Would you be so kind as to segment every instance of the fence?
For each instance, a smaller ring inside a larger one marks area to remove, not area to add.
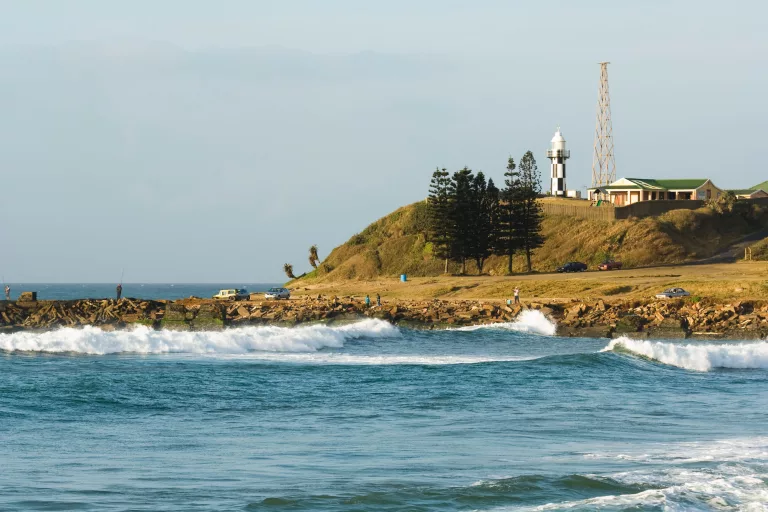
[[[617,207],[611,205],[591,206],[585,200],[567,204],[571,201],[541,201],[542,211],[547,215],[556,215],[574,217],[603,221],[612,221],[626,219],[631,217],[640,218],[652,216],[657,216],[672,210],[685,209],[694,210],[703,207],[706,202],[699,200],[666,200],[644,201],[625,206]]]

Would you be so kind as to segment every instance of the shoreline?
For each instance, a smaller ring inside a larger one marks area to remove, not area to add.
[[[719,339],[750,340],[768,338],[768,301],[695,301],[690,299],[650,300],[627,299],[582,301],[574,299],[559,301],[529,301],[508,305],[502,301],[474,300],[386,300],[379,306],[366,307],[362,297],[311,297],[306,296],[282,301],[254,300],[230,302],[193,298],[177,300],[95,299],[42,301],[0,301],[0,333],[27,331],[49,331],[64,327],[79,328],[91,326],[107,331],[143,326],[158,330],[183,331],[218,331],[223,329],[250,326],[278,326],[289,327],[319,323],[332,324],[345,323],[374,318],[412,329],[440,329],[517,322],[524,311],[537,311],[556,325],[555,335],[569,337],[612,338],[623,336],[654,339]]]

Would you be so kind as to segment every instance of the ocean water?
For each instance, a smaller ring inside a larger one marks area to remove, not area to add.
[[[123,283],[123,297],[127,297],[143,299],[166,299],[171,300],[192,297],[208,298],[217,293],[220,289],[244,288],[251,292],[255,293],[267,291],[271,287],[282,286],[282,284],[268,283],[230,283],[196,284],[184,283],[180,284],[164,283]],[[12,290],[11,297],[14,301],[22,291],[38,291],[38,300],[62,300],[115,298],[117,283],[78,283],[58,284],[36,283],[8,283]]]
[[[217,510],[320,511],[529,511],[533,510],[602,511],[768,511],[768,343],[707,342],[574,339],[552,337],[553,326],[535,311],[510,325],[447,331],[413,331],[372,319],[342,326],[252,327],[213,333],[168,333],[141,328],[128,332],[102,332],[94,328],[0,335],[0,510],[199,511]]]

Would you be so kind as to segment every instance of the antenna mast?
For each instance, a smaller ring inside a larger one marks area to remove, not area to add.
[[[614,148],[608,79],[608,62],[600,62],[601,72],[598,100],[592,171],[592,188],[608,185],[616,180],[616,169],[614,155]]]

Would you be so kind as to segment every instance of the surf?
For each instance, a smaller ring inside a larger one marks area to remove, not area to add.
[[[366,338],[373,339],[400,337],[400,329],[387,322],[376,319],[367,319],[352,324],[333,326],[319,324],[297,327],[256,326],[204,332],[183,332],[151,329],[143,326],[130,330],[114,331],[104,331],[95,327],[86,327],[81,329],[67,328],[46,332],[20,332],[0,335],[0,352],[63,353],[93,355],[122,354],[126,353],[137,354],[247,354],[255,352],[283,352],[287,353],[314,352],[326,348],[342,348],[347,341]]]
[[[608,352],[627,353],[665,364],[685,369],[704,372],[719,368],[728,369],[768,369],[768,343],[763,341],[752,343],[730,344],[680,344],[665,342],[632,339],[627,337],[621,337],[611,341],[601,352]]]
[[[557,324],[545,316],[541,311],[535,310],[523,310],[515,321],[478,325],[456,328],[457,331],[474,331],[483,329],[498,330],[508,330],[523,333],[536,334],[546,336],[555,336],[557,328]]]

